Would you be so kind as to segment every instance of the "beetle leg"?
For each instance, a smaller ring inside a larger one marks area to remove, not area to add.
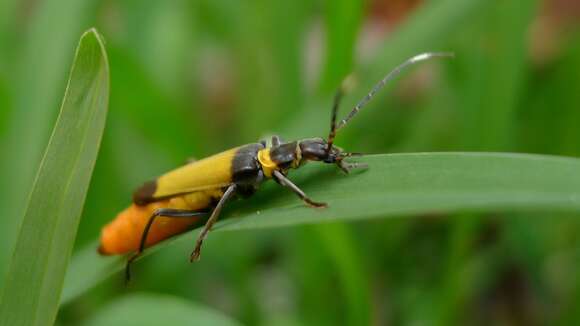
[[[214,223],[216,222],[223,207],[229,198],[230,199],[234,194],[236,189],[236,184],[231,184],[226,190],[214,209],[211,214],[205,225],[197,238],[195,247],[190,257],[191,262],[199,260],[200,255],[201,247],[208,233],[211,229]]]
[[[349,163],[345,162],[342,160],[338,161],[337,160],[337,165],[341,170],[347,174],[349,174],[351,170],[358,168],[368,168],[368,164],[364,163],[355,162]]]
[[[274,169],[273,174],[276,181],[283,186],[287,187],[300,197],[305,203],[312,207],[326,207],[329,206],[325,203],[320,202],[316,202],[311,199],[297,186],[293,183],[280,172]]]
[[[159,208],[161,209],[156,209],[148,221],[143,232],[140,240],[140,244],[138,250],[128,259],[125,270],[125,280],[127,284],[130,279],[130,267],[133,262],[142,254],[145,248],[146,240],[151,227],[155,219],[160,216],[168,217],[183,218],[187,218],[209,214],[206,212],[202,212],[196,211],[175,209],[165,208]]]
[[[276,147],[280,146],[283,142],[279,136],[275,135],[271,137],[271,143],[272,147]]]

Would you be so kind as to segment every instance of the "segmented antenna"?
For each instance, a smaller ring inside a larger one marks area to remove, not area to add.
[[[335,94],[333,104],[331,116],[331,122],[329,136],[327,142],[327,147],[326,151],[327,155],[331,151],[336,133],[337,127],[336,129],[337,123],[336,125],[338,111],[341,100],[344,93],[343,87],[341,85]]]
[[[395,68],[390,72],[380,81],[375,85],[372,89],[352,110],[345,119],[341,120],[336,127],[335,132],[342,128],[344,126],[364,107],[381,88],[385,86],[386,83],[394,78],[400,74],[403,69],[418,62],[427,60],[433,58],[439,57],[446,58],[453,57],[455,53],[447,52],[429,52],[416,55],[407,60]]]

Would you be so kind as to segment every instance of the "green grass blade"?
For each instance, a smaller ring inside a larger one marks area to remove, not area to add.
[[[4,0],[0,5],[0,19],[6,27],[4,40],[0,40],[0,58],[5,69],[7,90],[11,97],[10,108],[6,109],[7,127],[3,132],[0,143],[1,151],[9,154],[10,159],[0,160],[0,179],[3,183],[0,187],[0,202],[4,215],[12,218],[0,219],[0,280],[4,280],[10,254],[14,246],[17,229],[24,211],[27,197],[29,191],[56,118],[57,108],[60,104],[65,86],[70,62],[74,53],[70,49],[75,46],[79,36],[87,27],[87,22],[95,11],[94,4],[98,1],[56,0],[43,0],[25,4],[21,1]]]
[[[511,209],[549,209],[578,210],[580,206],[580,187],[580,160],[568,158],[521,154],[483,153],[418,153],[414,154],[399,154],[373,155],[359,161],[369,163],[371,169],[346,176],[328,166],[308,166],[291,176],[312,198],[330,203],[330,208],[322,210],[309,210],[292,196],[282,196],[272,199],[266,205],[259,203],[265,199],[261,193],[248,204],[235,210],[232,215],[245,218],[226,221],[219,228],[226,230],[249,229],[342,220],[365,219],[390,215],[435,213],[469,209],[484,210]],[[277,189],[275,194],[282,194]]]
[[[251,229],[329,222],[466,211],[526,210],[530,211],[545,210],[580,211],[580,160],[576,159],[535,155],[488,153],[426,153],[414,154],[372,155],[360,160],[371,165],[368,170],[346,175],[339,173],[334,167],[311,164],[291,174],[291,178],[314,199],[328,202],[330,207],[326,209],[312,209],[306,206],[292,194],[273,183],[268,183],[253,197],[247,200],[234,202],[224,215],[231,218],[216,224],[215,231]],[[98,257],[95,244],[74,256],[67,276],[62,303],[67,303],[110,275],[121,270],[125,261],[123,257]],[[145,254],[154,252],[175,241],[193,242],[194,235],[190,233],[171,240],[147,250]],[[211,235],[206,245],[211,247]]]
[[[65,272],[72,249],[85,197],[97,154],[105,122],[109,92],[109,70],[103,42],[95,29],[84,32],[79,43],[59,116],[45,154],[38,171],[28,202],[9,269],[0,305],[0,325],[49,325],[54,323]]]
[[[86,326],[111,325],[133,325],[137,326],[144,325],[195,325],[230,326],[239,325],[239,323],[216,311],[207,307],[196,305],[186,300],[176,297],[165,295],[140,293],[126,296],[112,302],[82,325]]]

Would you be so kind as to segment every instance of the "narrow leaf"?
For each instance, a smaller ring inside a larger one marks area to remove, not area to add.
[[[236,230],[280,227],[304,224],[427,214],[431,215],[462,211],[539,210],[580,211],[580,159],[522,154],[476,153],[420,153],[413,154],[372,155],[360,160],[369,164],[369,170],[344,175],[332,166],[313,164],[291,173],[290,177],[314,199],[327,202],[330,208],[314,209],[307,207],[290,192],[273,183],[268,183],[252,198],[235,202],[224,213],[224,220],[215,226],[214,231]],[[95,244],[75,255],[67,276],[63,303],[68,302],[86,291],[96,284],[124,267],[125,257],[98,257]],[[192,242],[197,232],[182,235],[146,250],[144,254],[150,254],[174,242]],[[205,246],[212,246],[210,234]],[[189,255],[184,252],[184,263]]]
[[[123,297],[112,302],[82,325],[86,326],[111,325],[141,326],[142,325],[188,325],[229,326],[240,325],[237,322],[207,307],[201,306],[180,298],[171,296],[155,294],[142,294],[134,294]]]
[[[29,198],[8,272],[4,290],[0,304],[0,325],[51,325],[55,318],[65,272],[72,249],[85,197],[96,158],[105,122],[109,92],[109,76],[108,65],[103,43],[96,30],[92,29],[83,34],[79,43],[59,116],[40,166]]]
[[[5,111],[7,121],[1,137],[0,150],[4,153],[9,153],[9,159],[0,160],[0,205],[4,215],[11,218],[0,219],[0,280],[4,282],[10,257],[14,247],[29,193],[58,113],[56,109],[61,102],[74,52],[70,51],[76,44],[87,23],[95,13],[95,0],[82,1],[72,0],[47,0],[35,1],[23,6],[24,2],[17,0],[0,0],[0,22],[5,28],[0,36],[0,70],[5,74],[10,98],[10,107],[2,106],[0,110]]]

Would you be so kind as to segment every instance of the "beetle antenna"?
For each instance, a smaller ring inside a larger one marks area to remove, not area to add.
[[[331,129],[331,135],[335,135],[336,131],[343,127],[362,109],[385,84],[400,74],[403,69],[409,66],[419,62],[433,58],[449,58],[454,57],[454,53],[448,52],[428,52],[413,56],[389,72],[382,80],[378,82],[364,98],[358,102],[356,106],[351,111],[346,118],[340,121],[337,126],[334,121],[333,123],[335,126],[334,130]],[[335,113],[333,110],[333,118]]]
[[[329,135],[328,137],[326,153],[329,154],[332,148],[334,140],[336,135],[337,127],[336,120],[337,122],[337,116],[339,105],[344,93],[343,87],[341,85],[336,92],[334,97],[331,116],[331,122]]]

